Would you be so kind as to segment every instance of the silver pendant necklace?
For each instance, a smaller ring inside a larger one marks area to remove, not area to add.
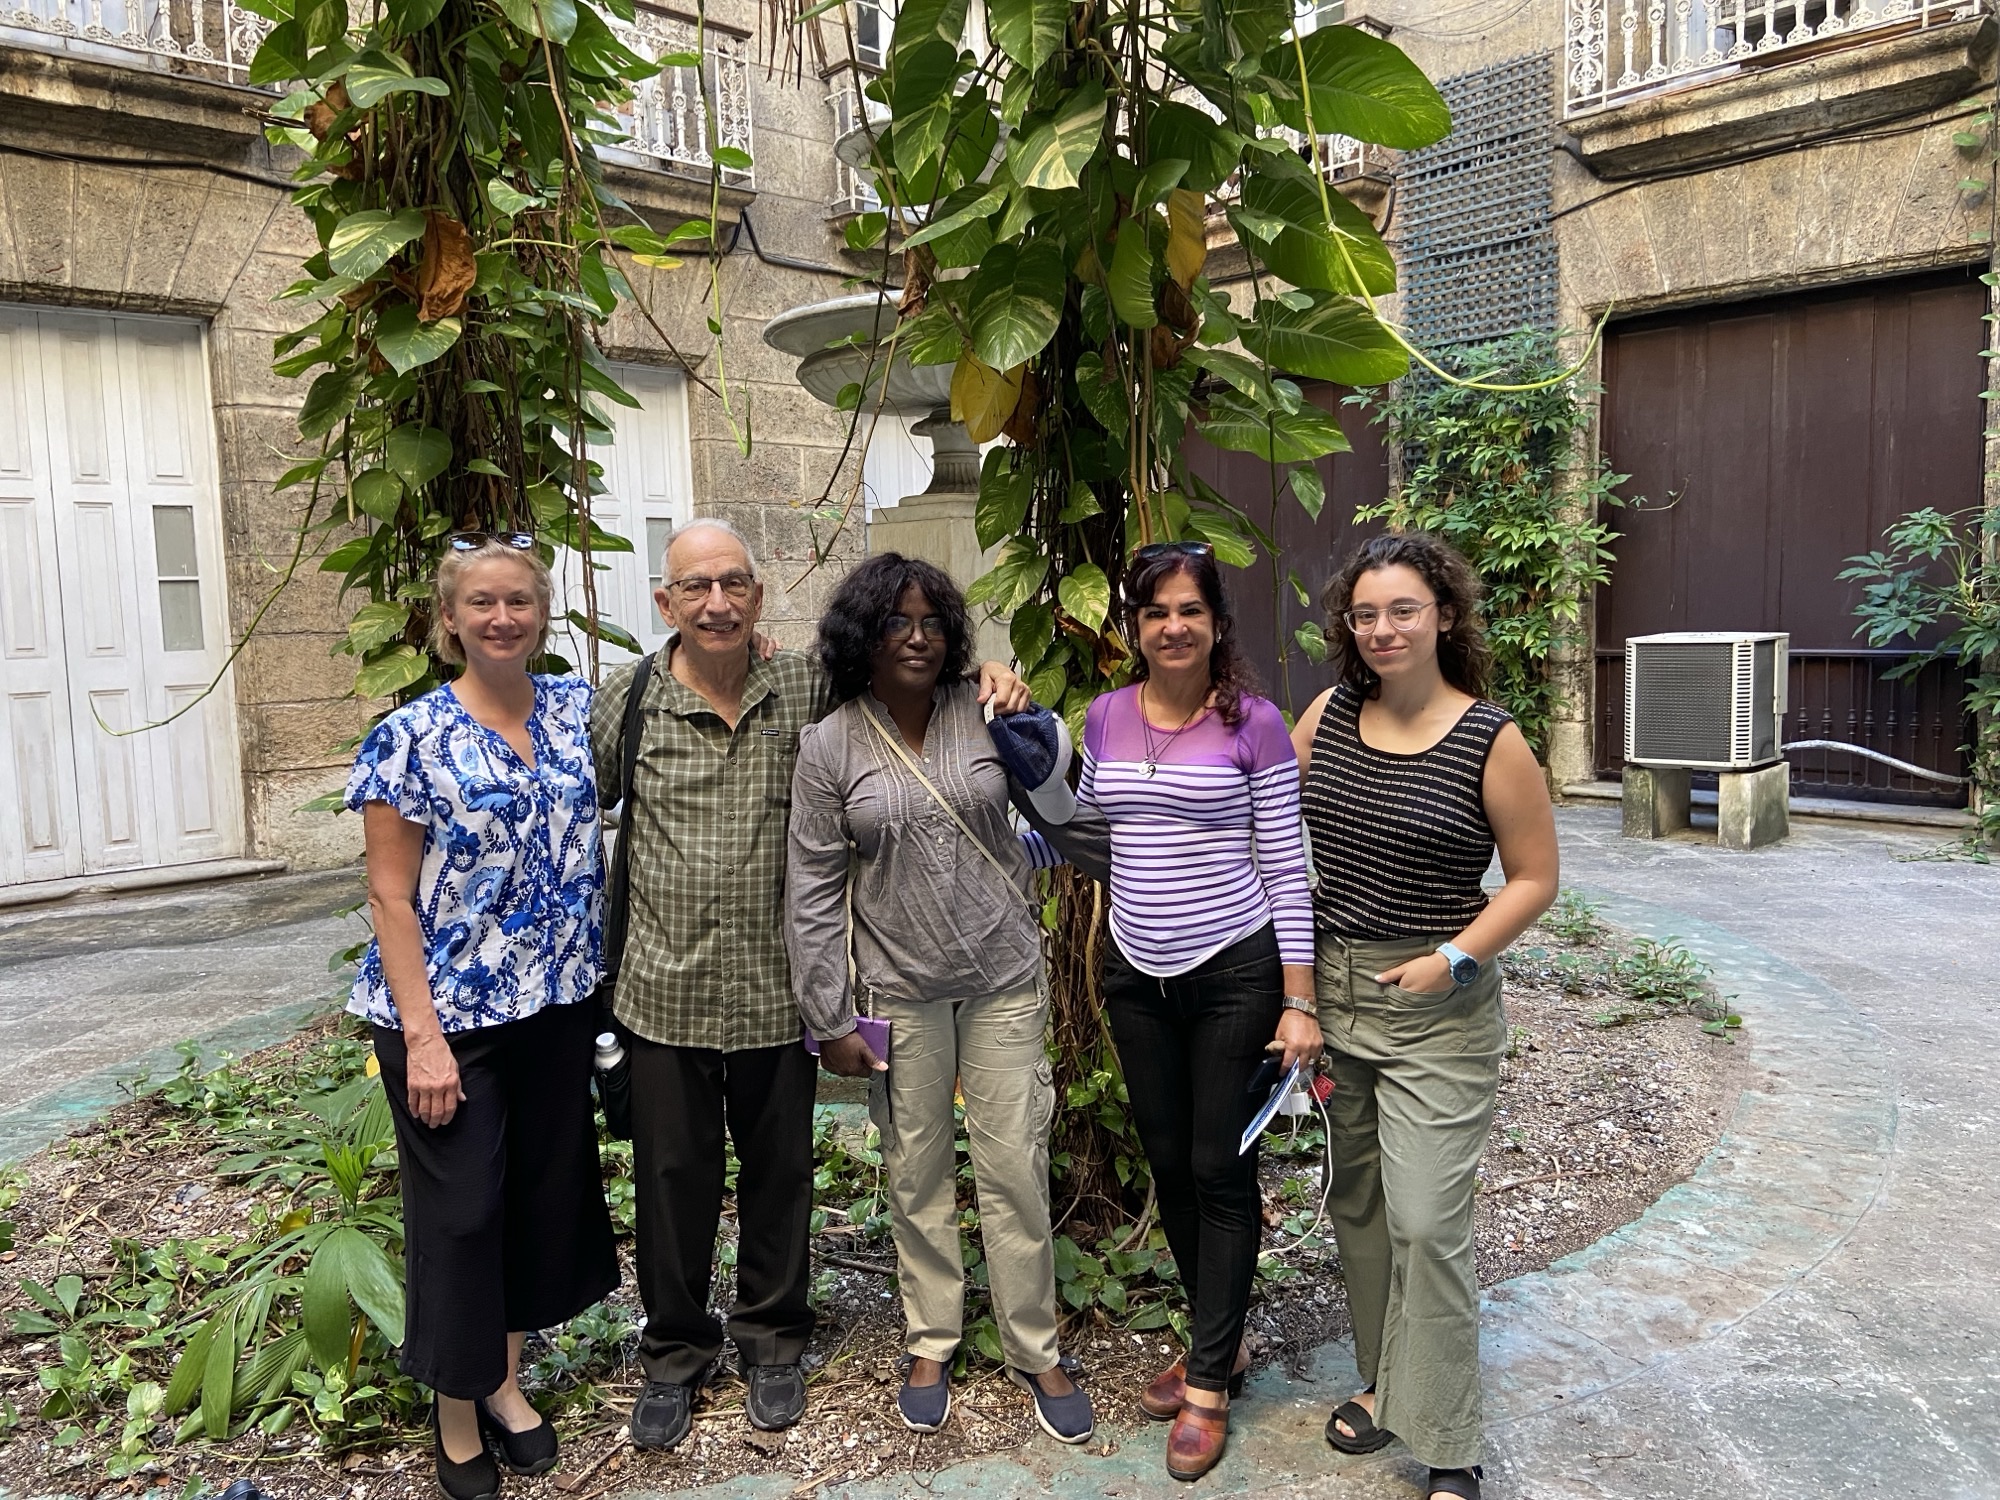
[[[1139,691],[1139,708],[1146,755],[1142,765],[1142,774],[1149,779],[1155,776],[1160,759],[1178,736],[1185,731],[1206,705],[1206,695],[1173,731],[1163,731],[1163,737],[1156,745],[1151,724],[1145,708],[1145,684],[1141,683]]]

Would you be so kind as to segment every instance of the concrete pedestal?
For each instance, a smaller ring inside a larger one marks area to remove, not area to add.
[[[1648,767],[1629,765],[1623,770],[1622,809],[1622,835],[1629,838],[1654,839],[1687,829],[1690,825],[1691,793],[1691,772],[1684,768]]]
[[[1718,846],[1746,851],[1775,843],[1789,836],[1789,765],[1781,762],[1754,771],[1720,774],[1718,790]]]

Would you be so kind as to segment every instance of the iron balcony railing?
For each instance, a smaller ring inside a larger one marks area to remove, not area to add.
[[[225,82],[244,82],[256,51],[273,23],[228,0],[11,0],[0,0],[0,39]]]
[[[104,61],[238,84],[247,82],[250,63],[273,23],[230,0],[0,0],[0,41],[94,57]],[[631,134],[621,147],[652,164],[711,171],[714,144],[752,152],[749,38],[709,27],[702,67],[672,66],[639,84],[621,114]],[[649,59],[694,54],[696,29],[690,20],[641,6],[633,23],[612,22],[619,39]],[[734,185],[750,185],[751,171],[724,168],[724,179]],[[701,98],[701,76],[706,75],[714,116],[713,130]]]
[[[1983,13],[1986,0],[1566,0],[1565,112],[1568,116],[1623,103],[1666,87],[1727,76],[1748,66],[1787,60],[1801,49],[1849,38],[1867,41],[1873,33],[1928,26]]]

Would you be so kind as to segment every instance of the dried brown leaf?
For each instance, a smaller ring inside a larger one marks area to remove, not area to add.
[[[478,275],[471,238],[463,225],[449,214],[428,210],[417,277],[420,321],[430,322],[459,313]]]

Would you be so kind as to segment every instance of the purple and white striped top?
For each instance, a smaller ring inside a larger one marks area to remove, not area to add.
[[[1313,920],[1301,826],[1298,764],[1282,715],[1268,699],[1245,695],[1243,724],[1232,730],[1212,711],[1177,734],[1152,726],[1155,771],[1148,776],[1146,734],[1140,715],[1137,684],[1097,697],[1088,708],[1078,801],[1099,807],[1110,825],[1112,857],[1110,926],[1122,954],[1139,971],[1162,979],[1184,973],[1274,921],[1282,963],[1311,964],[1314,958]]]

